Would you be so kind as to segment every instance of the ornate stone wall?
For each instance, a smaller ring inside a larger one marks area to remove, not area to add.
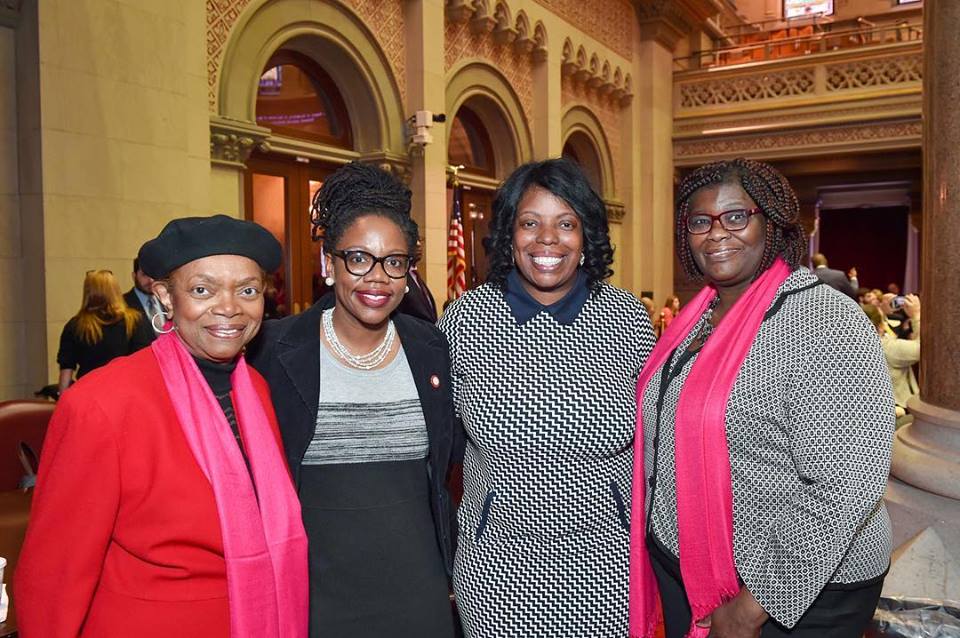
[[[406,85],[405,62],[406,58],[405,41],[405,25],[403,5],[403,0],[345,0],[355,10],[373,34],[390,63],[393,69],[402,100],[406,103]]]
[[[406,96],[404,24],[403,0],[345,0],[345,4],[357,14],[374,36],[391,65],[402,99]],[[217,89],[220,67],[224,51],[234,24],[250,0],[206,0],[207,32],[208,99],[210,112],[217,112]],[[291,16],[291,22],[301,20],[304,16]]]
[[[449,71],[461,60],[471,58],[481,58],[486,60],[502,73],[517,95],[528,123],[532,118],[533,90],[533,61],[530,55],[506,42],[500,43],[487,31],[475,28],[476,23],[470,21],[462,22],[447,20],[445,28],[445,69]]]
[[[208,103],[211,112],[216,112],[217,96],[217,85],[219,78],[219,71],[224,49],[229,38],[230,32],[237,19],[250,0],[206,0],[207,36]]]
[[[717,158],[741,155],[768,159],[850,152],[880,151],[919,147],[923,66],[921,43],[911,42],[867,49],[812,55],[799,60],[708,71],[684,72],[675,75],[674,157],[677,165],[691,165]]]
[[[758,73],[750,76],[714,79],[680,84],[680,107],[686,109],[751,102],[759,100],[772,99],[814,94],[814,68],[810,68],[790,69],[776,73]]]
[[[605,44],[625,58],[632,59],[632,30],[635,17],[631,4],[625,0],[535,0],[540,4],[594,39]]]
[[[571,76],[564,76],[562,80],[562,102],[564,111],[571,104],[581,104],[590,110],[599,120],[607,142],[613,165],[613,175],[616,192],[603,194],[608,197],[618,195],[622,192],[623,184],[621,147],[623,135],[623,109],[619,100],[612,97],[610,93],[602,94],[595,88],[591,88],[588,83],[578,82]]]
[[[920,145],[922,134],[922,125],[919,119],[905,121],[865,123],[854,125],[822,127],[799,131],[774,132],[725,138],[691,139],[675,142],[674,148],[677,165],[694,165],[717,158],[739,156],[761,157],[769,159],[795,157],[813,153],[824,155],[834,152],[858,152],[916,147]]]

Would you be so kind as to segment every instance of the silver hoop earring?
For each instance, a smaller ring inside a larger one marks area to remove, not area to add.
[[[327,276],[324,281],[327,286],[329,287],[333,287],[335,282],[335,281],[333,277]]]
[[[164,323],[167,318],[165,313],[156,313],[151,319],[151,324],[155,332],[159,334],[167,334],[175,330],[176,328],[172,323],[170,328],[166,330],[163,329],[163,322],[158,328],[156,320],[159,317]]]
[[[583,253],[581,253],[579,260],[579,265],[582,266],[584,265],[585,261],[585,254]]]
[[[404,291],[405,294],[410,292],[410,290],[409,286],[405,286]]]

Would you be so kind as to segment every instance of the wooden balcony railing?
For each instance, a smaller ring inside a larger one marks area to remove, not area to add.
[[[896,24],[878,26],[865,23],[856,28],[834,29],[815,31],[811,24],[795,29],[763,33],[764,40],[758,42],[721,47],[674,59],[675,70],[682,71],[756,63],[814,54],[832,52],[846,49],[922,40],[922,24],[904,21]],[[806,31],[790,37],[791,31]]]

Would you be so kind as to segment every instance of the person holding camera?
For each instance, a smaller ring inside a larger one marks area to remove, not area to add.
[[[914,332],[918,332],[912,324],[911,318],[905,308],[907,297],[890,293],[885,293],[880,298],[879,309],[883,314],[886,328],[884,329],[886,333],[901,339],[911,339]]]
[[[920,328],[921,304],[918,295],[899,296],[884,300],[880,306],[901,310],[906,320],[898,325],[908,324],[910,328],[909,337],[901,337],[890,331],[888,323],[889,317],[884,315],[880,309],[871,305],[863,306],[865,312],[870,319],[881,338],[882,347],[892,381],[897,414],[898,418],[905,415],[909,398],[919,393],[919,389],[913,366],[920,360]]]

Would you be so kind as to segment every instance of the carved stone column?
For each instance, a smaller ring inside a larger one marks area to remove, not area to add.
[[[895,557],[884,586],[884,594],[945,599],[960,599],[960,356],[960,316],[951,303],[960,293],[960,279],[955,275],[960,264],[960,176],[956,169],[960,156],[960,113],[955,106],[960,99],[960,42],[955,38],[960,26],[960,4],[954,0],[927,0],[924,7],[923,137],[924,183],[921,291],[923,306],[920,395],[908,404],[916,420],[896,433],[893,451],[892,476],[886,498],[893,524]]]

